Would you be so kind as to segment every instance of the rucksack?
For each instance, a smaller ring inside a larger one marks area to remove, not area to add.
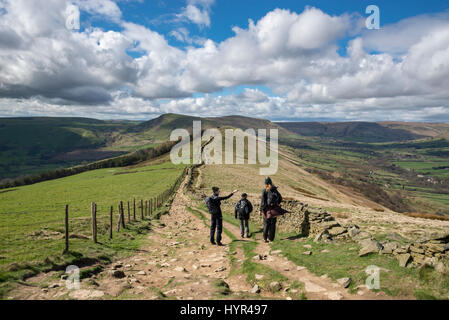
[[[271,207],[279,205],[280,200],[280,196],[278,191],[276,190],[278,189],[270,189],[267,194],[267,204],[270,208]]]
[[[205,202],[207,207],[210,214],[215,214],[217,213],[217,209],[215,205],[214,205],[211,197],[209,196],[210,197],[206,197]]]
[[[209,211],[209,213],[212,213],[213,208],[211,199],[209,198],[211,197],[207,197],[205,201],[206,201],[206,206]]]
[[[247,202],[245,200],[241,200],[239,206],[239,212],[242,217],[246,215],[248,213],[248,209]]]

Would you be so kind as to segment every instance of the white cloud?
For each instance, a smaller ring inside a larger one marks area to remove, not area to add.
[[[205,26],[210,28],[211,22],[210,16],[211,12],[211,7],[215,2],[215,0],[187,0],[187,6],[183,10],[178,16],[180,18],[185,18],[191,22],[196,24],[203,28]]]
[[[235,35],[219,43],[192,36],[186,28],[179,27],[169,35],[189,45],[185,48],[172,47],[164,36],[144,26],[124,21],[116,3],[108,0],[78,1],[82,11],[117,22],[121,27],[122,31],[108,31],[90,28],[82,32],[75,32],[65,28],[65,8],[72,2],[61,0],[36,1],[14,0],[0,0],[0,115],[83,115],[104,118],[148,118],[164,112],[176,112],[200,115],[251,114],[274,119],[295,118],[327,118],[371,120],[391,119],[406,120],[439,119],[449,121],[449,24],[444,14],[419,16],[385,27],[378,31],[360,32],[360,17],[347,14],[332,16],[316,8],[307,8],[300,13],[277,9],[268,13],[258,21],[249,21],[247,28],[234,28]],[[214,97],[209,94],[231,86],[262,85],[270,88],[277,96],[268,96],[258,89],[246,89],[241,94]],[[214,0],[190,0],[185,7],[193,6],[208,17]],[[338,44],[349,35],[353,36],[346,49],[348,55],[340,55]],[[208,26],[207,19],[201,15],[195,18],[198,25]],[[126,50],[138,51],[142,55],[131,59]],[[205,97],[191,98],[193,93],[204,93]]]

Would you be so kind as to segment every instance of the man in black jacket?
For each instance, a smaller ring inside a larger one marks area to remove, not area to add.
[[[247,198],[247,194],[243,192],[241,200],[236,204],[235,209],[235,218],[240,220],[241,237],[244,238],[245,236],[249,239],[249,223],[250,215],[253,210],[253,208],[252,204]]]
[[[226,200],[232,197],[239,190],[236,190],[227,196],[225,197],[219,197],[220,189],[217,187],[212,187],[213,195],[206,198],[206,204],[211,215],[211,221],[210,240],[211,244],[216,245],[222,246],[221,240],[222,238],[222,220],[221,201]],[[215,229],[217,232],[216,238],[217,242],[214,241],[215,235]]]

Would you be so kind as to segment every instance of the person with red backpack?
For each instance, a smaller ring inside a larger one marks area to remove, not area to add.
[[[282,196],[277,189],[277,187],[273,185],[271,178],[267,177],[265,180],[265,184],[266,186],[262,193],[262,198],[260,208],[260,214],[263,215],[264,220],[263,233],[264,242],[268,243],[269,241],[273,242],[275,237],[276,229],[277,216],[283,215],[286,211],[280,207],[282,200]]]
[[[235,207],[235,219],[239,219],[240,221],[241,237],[244,238],[244,237],[249,238],[249,223],[250,215],[253,210],[253,208],[252,204],[247,198],[247,194],[243,192],[241,200],[238,201]]]

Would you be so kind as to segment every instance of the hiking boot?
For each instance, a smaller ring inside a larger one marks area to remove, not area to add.
[[[221,243],[223,242],[217,242],[217,245],[220,246],[225,246]]]
[[[269,243],[269,240],[264,240],[265,243]]]
[[[216,242],[213,240],[212,240],[210,242],[212,245],[216,245]]]
[[[241,237],[244,238],[245,237],[244,234],[241,234]]]

